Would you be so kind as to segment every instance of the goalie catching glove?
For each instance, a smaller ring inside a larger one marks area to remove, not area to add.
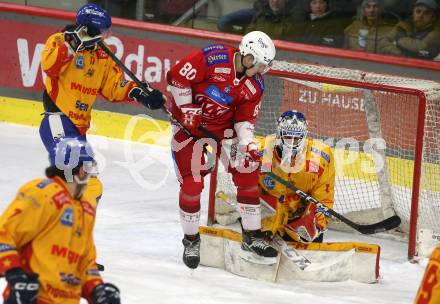
[[[162,93],[158,90],[154,89],[151,91],[146,92],[145,90],[137,86],[130,90],[130,91],[128,95],[131,99],[136,101],[140,103],[146,107],[152,110],[155,110],[160,108],[163,107],[163,106],[165,102],[165,98]]]
[[[308,243],[312,242],[327,230],[328,220],[322,209],[318,208],[315,204],[310,203],[307,207],[303,215],[298,219],[289,222],[284,226],[288,235],[294,240],[299,242]]]

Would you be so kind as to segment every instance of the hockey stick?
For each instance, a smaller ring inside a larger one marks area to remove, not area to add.
[[[150,85],[146,82],[142,82],[135,76],[133,72],[124,65],[108,47],[107,47],[103,41],[99,41],[98,44],[111,59],[129,76],[135,83],[147,93],[152,91],[152,89]]]
[[[338,213],[332,209],[326,206],[322,203],[299,189],[291,183],[283,179],[271,172],[264,173],[269,176],[278,182],[282,184],[293,191],[299,196],[311,203],[317,204],[317,206],[343,222],[357,231],[363,234],[373,234],[393,229],[399,226],[401,222],[401,218],[396,215],[388,218],[380,222],[372,224],[368,224],[364,225],[355,223]]]
[[[153,90],[150,85],[146,82],[141,82],[132,71],[125,66],[108,47],[107,47],[103,41],[98,42],[98,44],[103,50],[122,70],[141,88],[147,93]],[[173,123],[183,130],[187,135],[194,138],[194,139],[198,139],[198,137],[191,133],[187,128],[183,126],[181,122],[173,116],[171,112],[165,107],[162,107],[162,109],[169,117],[172,123]],[[204,134],[208,137],[213,139],[218,142],[219,138],[214,134],[208,130],[201,126],[197,128]],[[166,98],[164,94],[164,98]]]

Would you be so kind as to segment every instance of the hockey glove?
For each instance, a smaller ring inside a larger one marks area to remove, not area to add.
[[[8,304],[36,304],[40,285],[38,278],[38,274],[34,273],[28,273],[24,272],[21,268],[14,268],[9,270],[5,273],[5,277],[11,289],[9,296],[5,303]]]
[[[295,240],[299,242],[309,243],[312,242],[322,234],[326,230],[327,226],[327,218],[321,209],[317,208],[315,204],[310,203],[307,207],[302,217],[286,224],[285,227],[287,234]]]
[[[185,104],[180,107],[181,112],[180,117],[180,121],[182,125],[186,128],[192,133],[196,132],[201,122],[201,118],[202,110],[201,106],[193,104]]]
[[[96,286],[93,290],[92,295],[92,303],[95,304],[119,304],[121,303],[120,298],[120,293],[118,288],[114,285],[110,283],[101,283]]]
[[[164,103],[165,103],[165,99],[162,93],[158,90],[154,89],[150,92],[145,92],[142,88],[138,87],[133,87],[135,88],[131,89],[128,95],[129,97],[130,98],[140,103],[146,107],[152,110],[155,110],[160,108],[163,107]]]
[[[90,36],[87,31],[87,26],[83,25],[79,25],[72,30],[67,30],[63,33],[65,41],[68,43],[74,52],[77,52],[85,50],[95,50],[97,47],[97,43],[103,39],[102,35]]]
[[[260,167],[262,161],[262,157],[260,153],[257,148],[257,145],[254,143],[250,143],[246,146],[238,146],[238,150],[240,151],[237,155],[241,167],[246,169],[249,168],[255,169]]]
[[[247,157],[250,161],[255,162],[261,165],[262,157],[260,153],[257,148],[257,146],[255,143],[251,143],[247,145],[246,150]]]

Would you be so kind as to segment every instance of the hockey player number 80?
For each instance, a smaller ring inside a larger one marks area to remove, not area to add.
[[[193,80],[196,76],[197,70],[191,67],[193,66],[188,62],[179,70],[179,74],[185,77],[189,80]]]

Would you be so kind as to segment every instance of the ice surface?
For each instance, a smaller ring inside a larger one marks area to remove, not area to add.
[[[118,285],[121,290],[122,302],[130,304],[163,303],[189,303],[193,304],[226,303],[268,304],[273,303],[305,304],[318,303],[328,304],[359,303],[395,304],[412,303],[427,262],[423,260],[420,264],[411,264],[406,261],[407,248],[405,243],[357,235],[333,232],[328,233],[326,241],[351,241],[355,240],[379,244],[382,248],[381,259],[381,272],[382,278],[378,284],[364,284],[356,282],[322,283],[298,281],[295,287],[285,286],[254,281],[236,276],[219,269],[200,267],[192,272],[181,263],[182,246],[181,242],[182,234],[178,218],[178,183],[174,176],[174,170],[169,149],[148,145],[137,144],[95,136],[88,137],[97,153],[101,155],[98,160],[102,168],[100,178],[104,185],[104,194],[98,209],[95,235],[99,263],[105,264],[104,279]],[[19,186],[31,179],[43,176],[48,163],[46,151],[40,140],[37,128],[0,123],[0,167],[2,171],[0,178],[0,210],[4,209],[13,198]],[[207,213],[207,190],[203,196],[202,212]],[[4,287],[4,280],[0,280],[0,288]],[[138,173],[135,168],[144,168]],[[202,222],[207,221],[204,215]]]

